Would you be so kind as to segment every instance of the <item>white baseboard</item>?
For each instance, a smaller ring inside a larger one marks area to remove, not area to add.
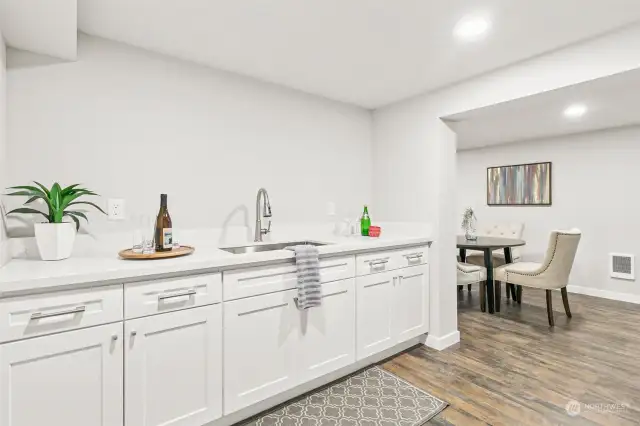
[[[627,293],[622,293],[588,287],[569,285],[566,290],[571,293],[588,295],[591,296],[614,300],[640,304],[640,295],[633,294]]]
[[[433,334],[429,333],[426,340],[425,345],[429,347],[440,351],[457,343],[460,341],[460,334],[458,330],[457,330],[449,334],[441,337],[432,335]]]

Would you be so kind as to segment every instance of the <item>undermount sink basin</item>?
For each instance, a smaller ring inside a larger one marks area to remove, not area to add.
[[[236,254],[241,254],[280,250],[297,245],[308,245],[319,246],[328,245],[325,243],[310,241],[293,241],[291,242],[278,243],[268,244],[260,244],[244,246],[221,248],[221,250],[231,253]]]

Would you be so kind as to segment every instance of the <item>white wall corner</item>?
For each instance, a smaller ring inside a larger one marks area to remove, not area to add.
[[[567,286],[567,292],[572,293],[598,297],[613,300],[627,302],[631,303],[640,304],[640,295],[636,294],[624,293],[605,290],[589,287],[587,287],[572,285]]]
[[[442,337],[433,335],[429,333],[425,342],[426,346],[436,350],[441,351],[460,342],[460,332],[457,330]]]

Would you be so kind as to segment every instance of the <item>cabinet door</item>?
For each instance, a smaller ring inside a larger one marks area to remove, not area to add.
[[[403,342],[427,332],[428,318],[428,299],[429,295],[428,288],[428,265],[423,265],[414,267],[404,268],[396,271],[397,277],[395,291],[392,325],[393,323],[393,332],[396,342]]]
[[[395,278],[394,271],[376,274],[356,277],[357,297],[357,356],[359,360],[393,346],[394,342],[391,326],[392,322],[392,311],[394,296]]]
[[[222,400],[222,382],[221,335],[222,329],[221,304],[179,311],[127,321],[125,325],[125,420],[126,426],[201,426],[221,416]]]
[[[349,279],[322,284],[323,297],[321,306],[311,308],[307,310],[298,310],[298,315],[300,322],[300,340],[299,375],[302,381],[308,381],[338,369],[355,362],[355,279]]]
[[[60,425],[71,426],[121,426],[123,414],[123,329],[122,322],[0,345],[0,425],[7,426]]]
[[[295,362],[298,340],[298,312],[294,304],[295,290],[290,290],[230,301],[224,303],[224,414],[226,415],[289,389],[296,385]]]

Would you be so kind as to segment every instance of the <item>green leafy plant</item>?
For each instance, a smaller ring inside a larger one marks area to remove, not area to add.
[[[94,203],[89,201],[78,201],[81,196],[99,196],[95,192],[80,187],[80,184],[76,184],[63,188],[57,182],[49,189],[40,183],[33,181],[38,186],[15,186],[7,189],[18,191],[6,194],[12,196],[22,196],[29,197],[24,204],[25,206],[39,199],[43,200],[48,209],[47,213],[38,210],[30,207],[22,207],[10,211],[6,214],[38,214],[44,216],[49,223],[62,223],[64,217],[69,217],[75,222],[77,231],[81,225],[79,219],[89,220],[83,211],[72,210],[72,206],[85,205],[90,205],[106,215],[103,209]]]

